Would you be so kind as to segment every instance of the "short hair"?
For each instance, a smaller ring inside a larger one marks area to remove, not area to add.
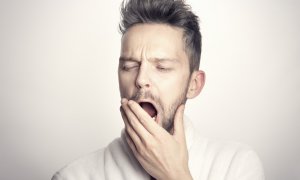
[[[128,29],[134,25],[141,23],[159,23],[166,24],[177,27],[182,28],[184,33],[183,35],[183,39],[185,42],[185,51],[189,59],[190,71],[191,72],[199,69],[200,63],[201,50],[202,40],[198,21],[198,17],[191,11],[191,7],[189,5],[185,4],[184,0],[123,0],[121,7],[121,20],[119,26],[120,30],[123,36]]]

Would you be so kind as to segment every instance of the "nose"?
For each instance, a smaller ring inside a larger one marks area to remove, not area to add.
[[[147,73],[147,69],[146,67],[141,65],[139,69],[139,70],[136,80],[136,86],[138,89],[147,88],[145,89],[150,88],[150,83],[149,74]]]

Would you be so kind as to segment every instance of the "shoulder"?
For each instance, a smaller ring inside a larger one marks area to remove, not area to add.
[[[95,173],[94,173],[97,168],[101,168],[102,165],[103,153],[105,149],[101,149],[97,151],[84,156],[77,159],[70,163],[65,166],[55,174],[52,178],[52,180],[74,180],[79,178],[83,180],[88,179],[85,177],[88,177],[92,173],[95,177]]]
[[[250,166],[249,162],[256,163],[252,165],[257,165],[257,166],[261,164],[257,154],[253,148],[246,144],[230,141],[226,141],[208,140],[207,143],[206,149],[206,153],[213,155],[216,163],[219,159],[220,162],[229,162],[231,167],[236,164]]]
[[[113,141],[106,147],[91,153],[79,158],[68,164],[61,169],[57,172],[54,175],[51,180],[76,180],[78,179],[83,180],[87,180],[91,178],[91,177],[95,179],[104,179],[104,172],[103,174],[105,159],[105,153],[111,149],[112,149],[111,146],[118,146],[119,143],[120,145],[120,138],[118,138]]]
[[[201,159],[202,163],[203,171],[205,171],[207,175],[213,179],[213,177],[218,177],[222,176],[223,179],[254,180],[264,180],[263,166],[256,152],[248,145],[236,142],[228,141],[213,140],[211,139],[198,137],[194,142],[195,147],[194,148],[195,150],[191,149],[191,153],[194,154],[198,153],[200,157],[199,162]]]

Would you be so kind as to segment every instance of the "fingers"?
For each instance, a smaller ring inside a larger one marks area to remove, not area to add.
[[[131,100],[128,103],[128,105],[134,114],[142,125],[150,134],[155,136],[156,135],[160,132],[157,132],[162,129],[149,115],[148,113],[141,108],[139,104]]]
[[[137,148],[133,141],[127,133],[126,131],[125,134],[125,138],[127,143],[132,151],[134,155],[141,164],[145,164],[145,160],[143,156],[142,157],[141,153]]]
[[[127,121],[129,134],[133,141],[136,142],[135,140],[136,140],[135,136],[137,136],[144,144],[150,135],[148,131],[145,128],[140,122],[140,121],[133,112],[130,108],[129,105],[130,104],[126,99],[122,99],[122,101],[123,119]]]
[[[174,165],[180,165],[188,163],[188,157],[186,145],[185,138],[183,123],[183,119],[184,105],[179,106],[175,113],[174,120],[174,133],[170,134],[164,129],[155,122],[140,106],[140,105],[133,101],[129,101],[125,99],[122,99],[121,113],[126,129],[125,133],[125,137],[126,141],[132,152],[136,158],[142,166],[148,173],[154,177],[161,177],[159,179],[169,179],[165,177],[169,177],[168,172],[163,172],[163,170],[168,169],[178,169],[178,167],[172,168],[168,168]]]
[[[122,108],[120,108],[121,114],[122,117],[125,125],[126,133],[127,134],[129,135],[131,140],[135,142],[134,144],[141,144],[141,140],[140,138],[132,127],[130,123],[129,123],[124,111]]]
[[[137,119],[129,119],[128,115],[132,118],[137,118],[133,116],[127,111],[131,110],[123,104],[122,107],[120,107],[121,114],[125,125],[126,130],[125,133],[125,138],[127,142],[127,143],[137,159],[140,161],[138,162],[144,161],[144,160],[141,154],[142,154],[145,152],[145,148],[147,148],[147,144],[152,140],[151,136],[150,138],[147,133],[149,133],[144,129],[140,131],[145,131],[141,133],[143,134],[139,134],[135,129],[130,122],[135,123],[136,123]],[[140,123],[139,126],[142,126]]]
[[[136,147],[133,141],[130,136],[131,135],[127,135],[129,134],[125,131],[124,135],[125,133],[125,138],[127,142],[128,145],[134,154],[134,155],[138,154],[137,151]]]
[[[174,136],[179,140],[183,142],[184,140],[185,142],[185,139],[184,124],[183,120],[185,105],[183,105],[183,104],[179,106],[176,112],[174,119],[174,131],[173,136]]]

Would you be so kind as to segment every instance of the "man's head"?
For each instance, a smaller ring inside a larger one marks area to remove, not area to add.
[[[124,0],[121,9],[121,15],[122,17],[120,25],[120,30],[124,36],[127,31],[131,27],[137,24],[154,23],[165,24],[183,29],[183,35],[184,47],[189,59],[190,67],[190,71],[198,70],[200,65],[201,47],[202,40],[199,26],[198,22],[198,18],[191,10],[189,6],[185,4],[183,0]]]
[[[120,90],[121,97],[137,101],[150,116],[154,117],[155,121],[169,131],[172,127],[175,113],[179,105],[185,103],[188,98],[196,97],[200,92],[204,84],[204,72],[197,70],[199,69],[201,49],[201,35],[199,31],[198,19],[182,1],[166,0],[131,0],[124,2],[121,10],[122,18],[120,28],[123,35],[122,39],[118,73]]]

